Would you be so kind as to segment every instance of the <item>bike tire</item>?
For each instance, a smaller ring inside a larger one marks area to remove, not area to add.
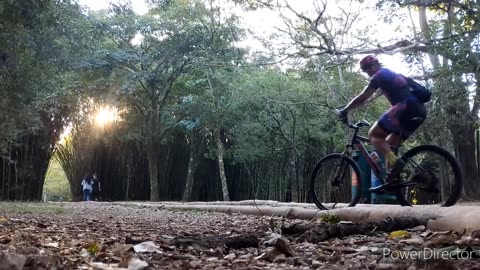
[[[310,178],[309,195],[311,199],[319,209],[324,210],[328,210],[328,208],[321,202],[325,199],[320,199],[318,191],[321,191],[316,189],[316,184],[318,184],[318,180],[317,177],[321,169],[326,169],[330,172],[332,170],[336,172],[337,168],[341,166],[346,166],[344,171],[343,169],[341,173],[347,173],[346,169],[351,169],[356,174],[357,178],[357,188],[355,194],[352,194],[348,207],[352,207],[356,205],[360,198],[361,191],[362,185],[362,176],[358,165],[351,157],[336,153],[335,154],[331,154],[324,157],[316,164]],[[334,161],[338,160],[339,164],[335,167],[328,168],[328,162]],[[351,176],[347,178],[351,181],[352,177]],[[344,177],[349,175],[351,174],[345,174]],[[344,181],[347,179],[343,179],[340,181]],[[324,181],[331,181],[329,179]],[[347,187],[350,185],[343,185]],[[351,192],[349,189],[347,192]]]
[[[462,171],[460,165],[456,159],[451,153],[444,149],[438,146],[434,145],[421,145],[410,150],[403,154],[401,158],[408,164],[411,160],[414,160],[414,157],[422,154],[430,152],[438,155],[444,158],[449,164],[452,170],[453,182],[451,188],[451,192],[441,206],[447,207],[453,205],[457,202],[461,195],[463,184],[463,176]],[[407,192],[395,192],[395,195],[401,206],[410,206],[413,204],[408,200],[407,200],[404,194]],[[402,171],[406,170],[407,165],[403,167]]]

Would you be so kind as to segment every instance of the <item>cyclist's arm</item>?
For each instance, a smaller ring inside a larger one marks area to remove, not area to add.
[[[366,102],[376,91],[377,89],[370,86],[366,86],[363,91],[349,102],[343,109],[344,112],[347,112],[356,108],[360,106]]]

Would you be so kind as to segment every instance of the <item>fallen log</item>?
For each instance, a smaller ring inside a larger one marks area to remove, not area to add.
[[[377,231],[391,232],[392,231],[401,230],[415,227],[421,225],[427,225],[427,219],[419,219],[412,217],[400,217],[398,218],[388,218],[382,221],[378,222],[354,223],[335,223],[337,224],[310,222],[304,222],[282,227],[282,234],[289,235],[298,236],[297,241],[306,241],[316,243],[324,241],[331,238],[340,237],[344,237],[357,234],[368,234]]]
[[[289,240],[278,234],[274,233],[269,236],[269,238],[264,242],[268,245],[274,246],[277,251],[284,254],[288,257],[293,257],[297,256],[297,252],[291,247],[290,242]]]
[[[327,214],[338,216],[341,220],[359,222],[375,222],[383,220],[387,218],[402,217],[414,217],[420,219],[429,219],[426,229],[441,231],[453,230],[460,233],[480,230],[480,207],[476,206],[454,206],[450,207],[430,206],[423,206],[403,207],[395,205],[368,205],[360,204],[355,207],[345,207],[345,205],[339,204],[335,205],[336,209],[322,211],[317,209],[313,209],[302,207],[297,207],[295,203],[287,203],[294,206],[267,206],[273,203],[270,201],[266,201],[265,205],[250,206],[248,205],[222,205],[218,203],[213,205],[203,204],[166,203],[140,202],[117,202],[116,204],[146,207],[152,207],[170,209],[212,211],[228,213],[239,213],[251,215],[266,216],[281,216],[294,219],[311,219]]]
[[[176,206],[174,205],[181,206],[200,206],[198,205],[207,206],[258,206],[283,207],[298,207],[303,208],[314,209],[319,210],[314,204],[310,203],[281,202],[272,200],[243,200],[241,201],[211,201],[203,202],[205,201],[185,202],[164,201],[158,202],[141,202],[141,204],[146,205],[154,205],[158,206],[159,204],[167,206]]]

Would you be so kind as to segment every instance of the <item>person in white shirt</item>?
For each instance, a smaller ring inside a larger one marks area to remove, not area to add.
[[[92,189],[92,180],[87,176],[89,175],[85,175],[85,176],[82,181],[81,184],[83,192],[83,201],[88,201],[90,200],[90,196]]]

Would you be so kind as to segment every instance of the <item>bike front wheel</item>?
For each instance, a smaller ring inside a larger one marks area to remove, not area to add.
[[[401,157],[406,162],[400,174],[402,189],[395,194],[401,205],[407,206],[410,205],[418,205],[435,204],[443,206],[450,206],[455,204],[461,195],[463,178],[461,169],[459,163],[452,154],[440,147],[433,145],[421,145],[410,150]]]
[[[347,206],[355,206],[360,198],[362,183],[362,178],[359,167],[353,159],[347,156],[340,154],[330,154],[321,159],[315,166],[310,179],[309,195],[319,209],[325,210],[329,209],[326,204],[331,202],[334,207],[336,203],[341,203],[347,204]]]

